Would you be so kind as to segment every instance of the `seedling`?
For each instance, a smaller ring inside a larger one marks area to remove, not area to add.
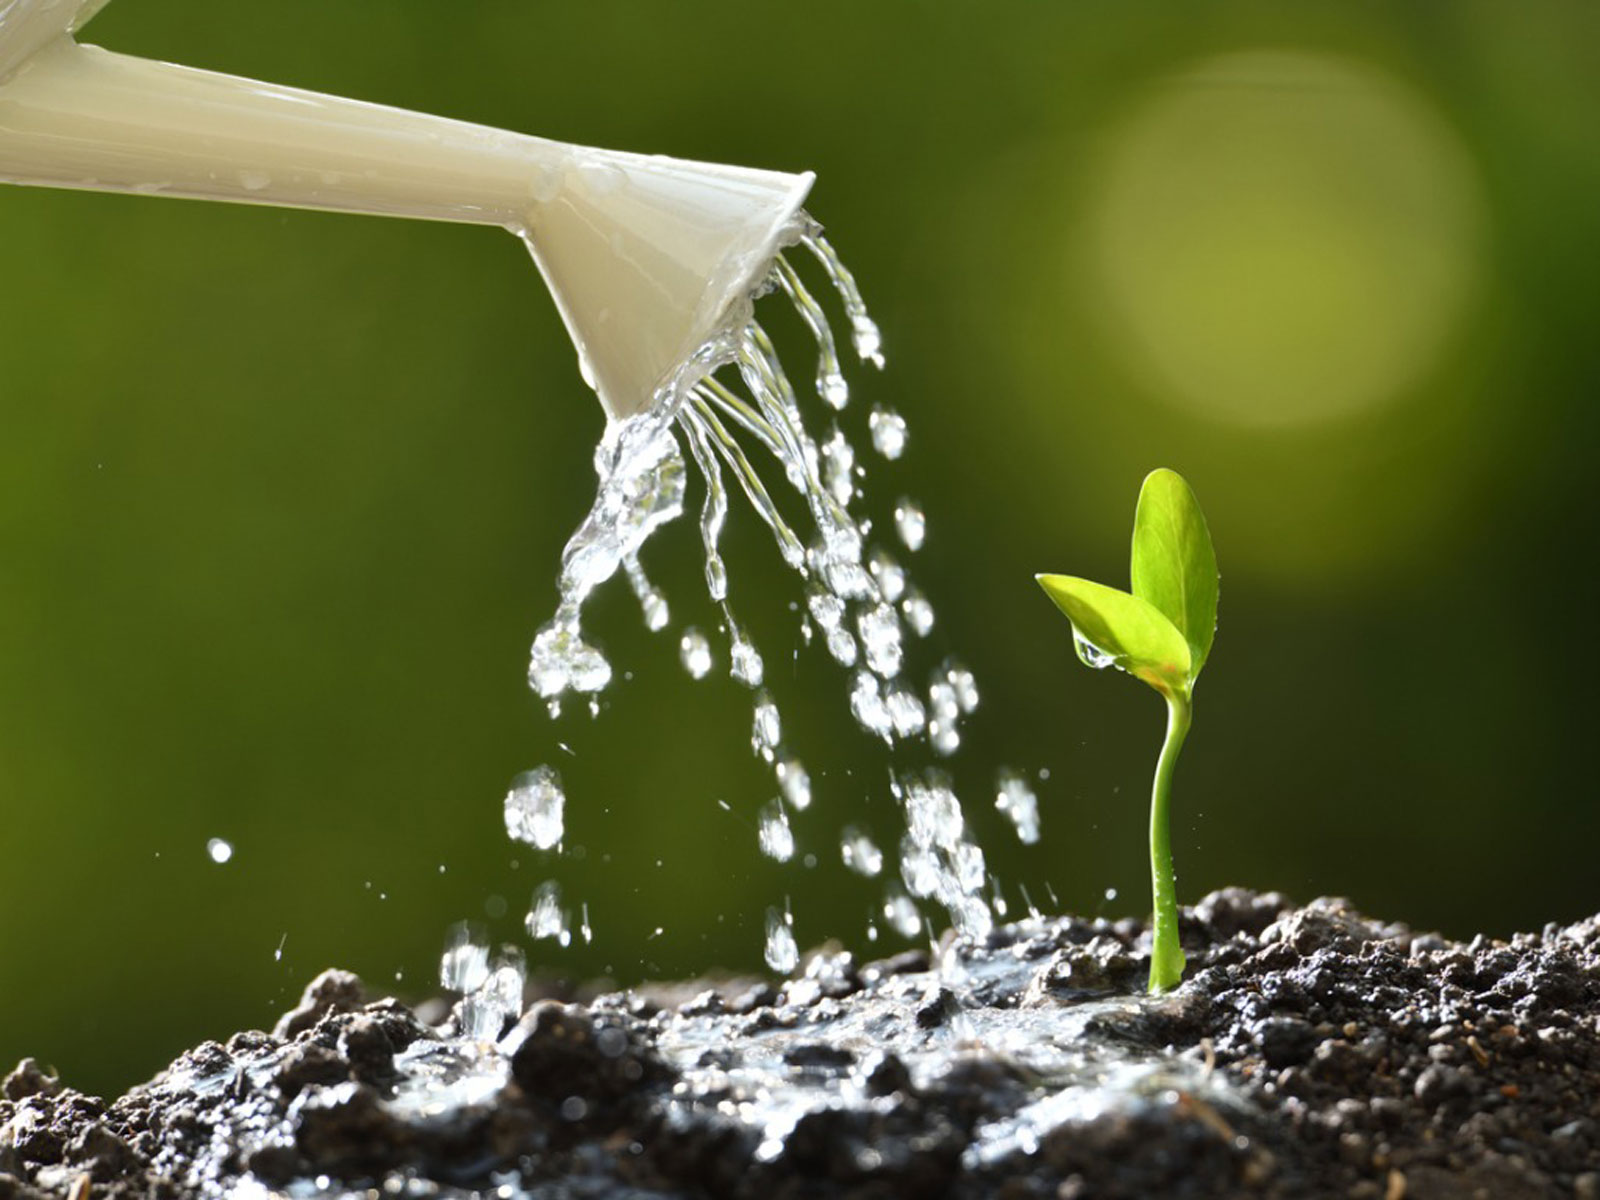
[[[1137,505],[1131,553],[1131,594],[1077,577],[1043,574],[1035,578],[1072,623],[1079,659],[1098,670],[1112,665],[1144,681],[1166,699],[1169,720],[1152,787],[1150,839],[1154,924],[1149,990],[1152,994],[1169,990],[1179,983],[1186,963],[1180,944],[1169,829],[1170,793],[1176,762],[1190,727],[1193,687],[1209,653],[1215,633],[1219,586],[1215,553],[1204,517],[1189,484],[1174,471],[1159,468],[1145,478]]]

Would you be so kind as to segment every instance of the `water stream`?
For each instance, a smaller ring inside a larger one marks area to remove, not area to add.
[[[614,666],[583,634],[583,608],[594,590],[621,571],[636,595],[647,628],[660,631],[671,623],[670,603],[641,567],[640,552],[655,531],[683,513],[689,463],[704,489],[699,521],[707,592],[722,614],[723,645],[692,625],[679,632],[680,661],[692,679],[704,679],[718,663],[751,692],[751,748],[772,770],[776,793],[757,816],[757,847],[767,856],[786,863],[796,852],[792,819],[811,804],[811,776],[783,739],[783,716],[764,683],[767,660],[737,616],[720,542],[735,492],[769,529],[781,558],[797,579],[800,633],[847,670],[847,706],[859,728],[919,765],[892,770],[889,786],[905,817],[896,878],[886,879],[879,916],[885,929],[914,938],[929,928],[919,903],[935,902],[961,938],[979,941],[994,924],[985,858],[946,775],[935,765],[960,747],[962,723],[980,703],[976,680],[960,662],[947,658],[924,684],[911,676],[907,643],[930,635],[936,612],[904,562],[923,547],[927,526],[922,508],[907,496],[896,500],[887,538],[862,513],[870,470],[836,417],[852,400],[829,313],[805,282],[800,265],[824,277],[839,301],[856,358],[881,369],[883,342],[851,274],[813,220],[802,213],[792,223],[756,296],[783,295],[815,339],[815,384],[797,390],[751,306],[735,306],[734,314],[639,415],[609,425],[595,455],[597,496],[561,555],[558,608],[534,639],[527,678],[554,718],[574,699],[598,713],[598,696],[613,682]],[[562,843],[565,796],[556,770],[543,765],[517,779],[504,804],[508,835],[546,852]],[[549,884],[541,886],[525,922],[530,937],[570,942],[570,914]],[[910,437],[905,417],[878,404],[865,421],[873,452],[884,461],[901,458]],[[788,903],[768,910],[764,958],[775,971],[791,971],[799,960]],[[1026,841],[1037,837],[1037,813],[1022,777],[1008,774],[998,785],[997,803]],[[839,853],[846,867],[868,878],[880,876],[889,853],[852,825],[839,836]],[[792,524],[769,491],[770,484],[798,496],[805,520]]]

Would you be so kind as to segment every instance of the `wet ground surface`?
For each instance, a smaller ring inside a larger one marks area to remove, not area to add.
[[[1183,915],[1190,974],[1178,992],[1152,1001],[1140,994],[1149,941],[1138,923],[1049,918],[999,927],[981,949],[946,947],[935,971],[921,951],[866,965],[820,952],[792,980],[611,994],[581,1004],[539,999],[493,1043],[456,1037],[457,1013],[432,1025],[394,1000],[370,999],[354,976],[328,971],[272,1033],[248,1032],[192,1050],[154,1080],[110,1104],[71,1091],[27,1062],[5,1078],[0,1096],[0,1200],[52,1197],[470,1197],[1006,1197],[1352,1197],[1386,1200],[1600,1196],[1600,917],[1503,941],[1454,942],[1367,920],[1336,900],[1292,908],[1282,897],[1231,890],[1211,895]]]

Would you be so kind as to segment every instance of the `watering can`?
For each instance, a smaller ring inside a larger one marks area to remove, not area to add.
[[[587,148],[493,128],[109,52],[77,41],[75,35],[108,0],[0,0],[0,182],[135,193],[498,225],[526,239],[578,352],[581,371],[612,421],[632,416],[668,387],[759,284],[793,224],[814,177]]]

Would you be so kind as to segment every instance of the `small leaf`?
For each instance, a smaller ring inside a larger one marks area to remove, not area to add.
[[[1037,580],[1055,604],[1069,617],[1077,637],[1111,660],[1110,664],[1138,677],[1165,694],[1186,693],[1191,673],[1191,657],[1188,643],[1171,621],[1148,602],[1128,593],[1076,577],[1039,574]]]
[[[1131,582],[1133,594],[1151,604],[1169,619],[1187,641],[1191,655],[1190,684],[1198,676],[1210,652],[1216,628],[1218,600],[1218,573],[1215,552],[1203,514],[1189,484],[1173,470],[1157,469],[1144,480],[1136,512],[1132,548]]]

